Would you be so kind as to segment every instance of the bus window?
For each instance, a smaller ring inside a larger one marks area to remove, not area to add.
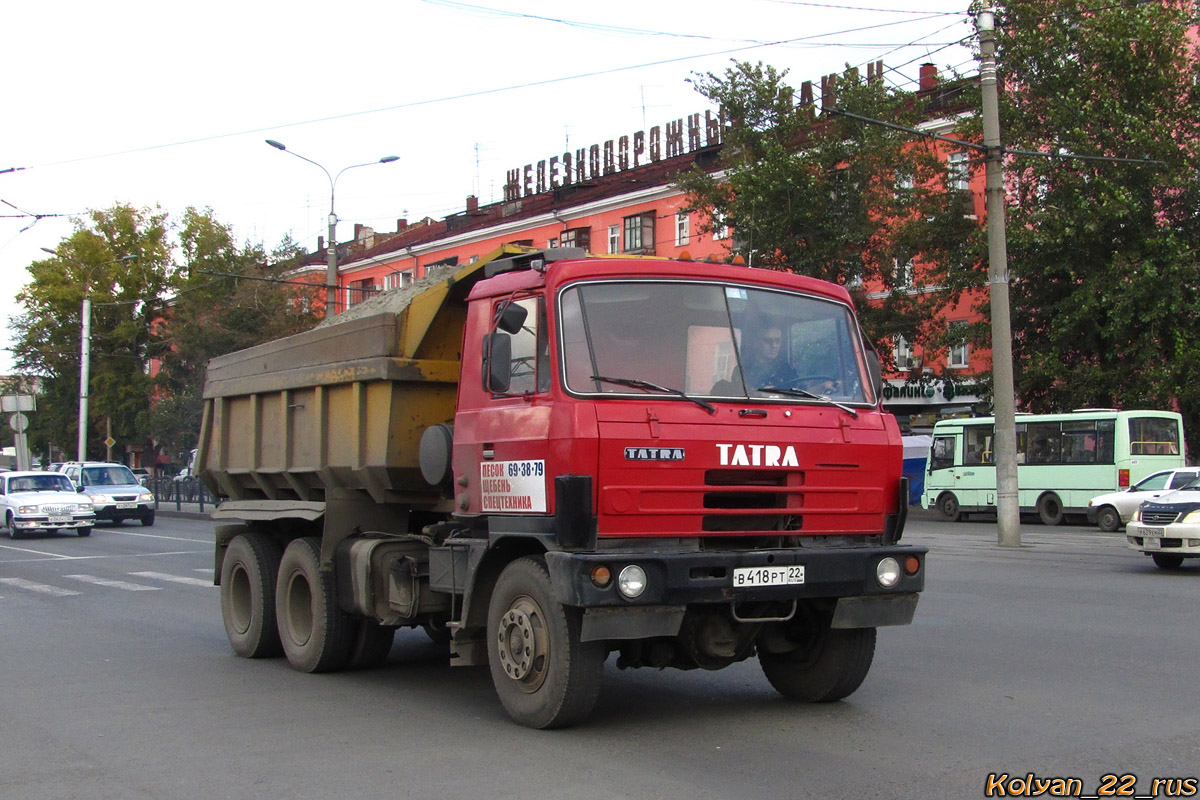
[[[1033,464],[1046,464],[1061,463],[1062,443],[1062,434],[1060,424],[1054,421],[1053,423],[1028,423],[1027,428],[1027,452],[1026,463]]]
[[[1137,417],[1129,419],[1130,455],[1179,455],[1179,427],[1177,421],[1169,418],[1149,417]]]
[[[935,436],[933,442],[930,461],[930,469],[935,470],[947,468],[954,466],[956,436]]]
[[[964,446],[963,465],[978,465],[994,463],[993,443],[994,439],[994,430],[992,426],[975,425],[968,427],[964,426]]]

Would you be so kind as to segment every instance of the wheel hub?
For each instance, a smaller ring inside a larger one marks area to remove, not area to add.
[[[548,641],[544,631],[543,618],[538,607],[528,598],[518,598],[501,619],[497,634],[497,646],[500,663],[507,675],[531,691],[539,686],[544,676],[544,667]]]

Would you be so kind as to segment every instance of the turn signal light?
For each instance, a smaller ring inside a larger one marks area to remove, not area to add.
[[[1130,473],[1129,469],[1119,469],[1118,474],[1118,484],[1119,488],[1127,488],[1130,484]]]
[[[907,575],[911,576],[917,574],[920,568],[920,560],[915,556],[909,555],[904,562],[904,570]]]
[[[605,588],[612,582],[612,575],[611,571],[607,566],[601,565],[592,566],[590,573],[591,582],[598,588]]]

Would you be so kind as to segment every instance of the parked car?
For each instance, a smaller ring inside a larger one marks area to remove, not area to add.
[[[1165,569],[1175,569],[1181,566],[1185,558],[1200,557],[1200,478],[1181,488],[1144,502],[1135,512],[1126,529],[1128,547],[1151,556],[1158,567]]]
[[[142,468],[130,468],[131,471],[141,484],[143,486],[149,486],[151,475],[148,469]]]
[[[11,471],[0,475],[0,511],[11,539],[16,539],[26,532],[39,531],[74,530],[81,536],[89,536],[96,520],[93,505],[87,497],[76,492],[70,480],[64,474],[41,471]]]
[[[1111,532],[1128,523],[1136,510],[1145,501],[1157,498],[1169,491],[1181,488],[1200,476],[1200,467],[1165,470],[1151,474],[1135,485],[1121,491],[1103,494],[1090,499],[1086,513],[1088,521],[1099,526],[1102,531]]]
[[[97,520],[107,520],[118,524],[127,519],[139,519],[144,526],[152,526],[155,520],[154,496],[137,479],[127,466],[117,463],[97,462],[71,463],[64,471],[78,491],[87,495],[94,506]]]

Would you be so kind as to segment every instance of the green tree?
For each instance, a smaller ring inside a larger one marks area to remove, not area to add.
[[[1193,2],[1093,3],[1082,0],[1010,0],[1002,4],[998,58],[1005,91],[1002,97],[1003,140],[1009,148],[1052,154],[1069,153],[1161,161],[1156,165],[1014,155],[1010,160],[1009,258],[1012,286],[1015,373],[1018,397],[1033,410],[1046,411],[1083,407],[1178,408],[1184,415],[1193,456],[1200,451],[1200,386],[1194,371],[1200,360],[1200,196],[1196,179],[1200,171],[1200,108],[1197,104],[1197,49],[1187,30],[1197,17]]]
[[[178,232],[181,263],[173,287],[173,298],[160,327],[162,359],[157,381],[159,390],[149,428],[150,434],[173,459],[195,446],[200,427],[205,369],[211,358],[307,329],[319,322],[319,288],[281,282],[301,250],[287,238],[267,256],[261,246],[237,243],[230,227],[216,220],[211,209],[186,209]]]
[[[15,359],[19,371],[42,379],[42,393],[36,414],[31,417],[31,450],[43,453],[52,443],[74,458],[77,435],[82,302],[85,292],[92,300],[88,452],[93,458],[104,452],[102,442],[110,424],[113,437],[122,442],[141,442],[150,407],[150,379],[146,373],[146,363],[160,352],[152,332],[156,303],[171,279],[170,251],[164,214],[118,204],[110,209],[94,211],[76,221],[74,233],[60,243],[53,257],[34,262],[29,268],[32,280],[16,296],[26,310],[12,322],[16,333]]]
[[[722,174],[696,168],[678,181],[688,198],[689,208],[706,217],[706,232],[729,227],[734,233],[733,250],[754,266],[793,271],[846,285],[852,289],[863,325],[886,361],[892,359],[891,337],[902,335],[910,342],[934,346],[945,342],[945,324],[936,312],[980,280],[978,224],[969,218],[962,193],[949,188],[946,168],[933,143],[906,132],[841,115],[796,106],[793,89],[784,82],[786,73],[761,64],[737,63],[720,75],[709,73],[692,81],[699,92],[720,106],[728,122],[721,157]],[[880,81],[860,81],[850,69],[837,85],[836,98],[823,98],[823,103],[858,116],[908,126],[918,124],[930,113],[914,95],[887,89]],[[923,286],[937,286],[937,291],[912,291],[914,278]],[[884,298],[867,301],[866,290],[886,292]]]

